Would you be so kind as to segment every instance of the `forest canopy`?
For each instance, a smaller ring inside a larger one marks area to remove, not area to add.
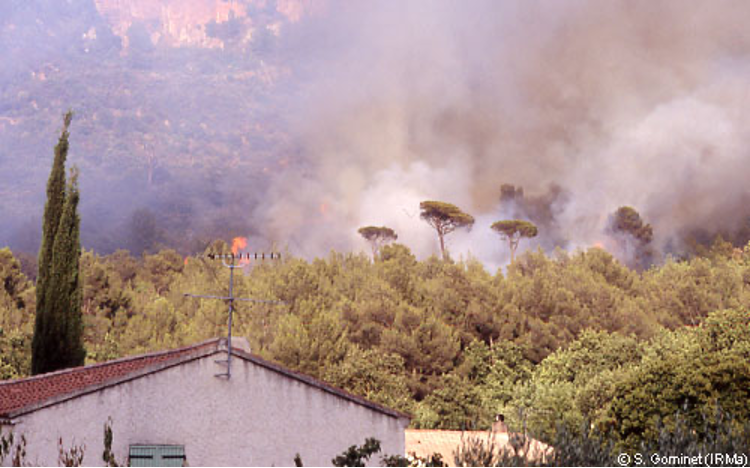
[[[235,277],[234,293],[239,296],[285,301],[285,305],[259,304],[238,306],[233,334],[248,338],[253,352],[377,402],[414,414],[413,427],[445,429],[488,428],[495,414],[503,413],[512,429],[526,425],[531,433],[551,442],[560,420],[576,427],[586,420],[614,435],[623,446],[636,447],[657,421],[670,421],[676,409],[687,407],[692,421],[719,404],[741,422],[750,419],[750,368],[747,364],[750,353],[750,244],[742,250],[709,249],[706,256],[666,263],[640,273],[623,265],[602,248],[566,253],[524,252],[504,271],[489,274],[477,260],[454,262],[432,257],[419,262],[404,244],[384,245],[374,260],[363,254],[337,253],[310,262],[284,254],[281,261],[252,263]],[[229,271],[218,262],[202,257],[183,257],[170,249],[136,258],[125,251],[103,256],[84,250],[81,260],[84,275],[83,306],[87,363],[189,344],[225,334],[227,312],[224,303],[184,298],[183,293],[212,294],[226,292]],[[0,376],[4,379],[28,375],[35,308],[34,285],[23,272],[27,269],[8,248],[0,250]],[[229,249],[222,240],[210,247],[218,252]],[[643,398],[643,388],[659,398]],[[690,383],[702,381],[699,391]]]

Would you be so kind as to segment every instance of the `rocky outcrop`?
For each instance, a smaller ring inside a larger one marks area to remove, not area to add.
[[[277,36],[282,22],[298,22],[309,8],[306,1],[301,0],[108,0],[95,0],[96,7],[102,16],[106,19],[114,33],[121,38],[125,50],[129,47],[131,26],[136,25],[145,28],[152,45],[187,46],[209,48],[222,48],[226,46],[227,38],[216,32],[221,25],[233,22],[233,40],[248,43],[259,29],[266,29]]]

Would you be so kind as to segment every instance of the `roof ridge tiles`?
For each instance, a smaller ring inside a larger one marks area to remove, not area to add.
[[[15,384],[47,379],[51,377],[91,370],[99,368],[104,368],[119,364],[146,359],[178,354],[195,349],[196,350],[210,344],[214,343],[218,346],[223,338],[213,338],[195,344],[167,350],[149,352],[137,355],[127,356],[107,361],[69,368],[59,370],[51,372],[16,379],[0,380],[0,388]]]

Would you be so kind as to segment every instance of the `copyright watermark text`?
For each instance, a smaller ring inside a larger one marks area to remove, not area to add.
[[[742,453],[715,453],[692,455],[661,455],[657,453],[649,454],[634,453],[636,454],[621,453],[616,457],[616,461],[619,466],[715,466],[744,467],[748,466],[748,454]]]

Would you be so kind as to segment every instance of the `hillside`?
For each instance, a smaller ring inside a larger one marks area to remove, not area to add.
[[[126,226],[135,210],[146,209],[164,216],[159,228],[203,233],[217,219],[247,211],[273,171],[278,167],[286,140],[283,119],[285,97],[292,92],[289,64],[280,64],[279,39],[302,13],[295,2],[227,2],[216,0],[194,2],[91,0],[31,2],[13,0],[0,6],[0,51],[7,64],[0,73],[0,209],[11,220],[0,229],[0,240],[34,251],[34,236],[23,223],[40,216],[44,184],[60,115],[70,107],[75,111],[72,162],[82,169],[84,239],[87,245],[106,251],[127,243],[127,236],[113,237]],[[240,221],[236,229],[250,230]],[[135,250],[151,247],[132,245]]]
[[[533,2],[375,2],[276,0],[34,0],[6,0],[0,7],[0,51],[7,65],[0,72],[0,210],[7,218],[0,228],[1,244],[30,252],[36,251],[44,183],[61,114],[71,107],[76,113],[71,129],[71,162],[81,167],[83,244],[105,254],[124,247],[138,254],[170,246],[185,254],[202,251],[211,239],[247,235],[256,246],[283,245],[309,260],[330,251],[366,250],[357,228],[387,225],[423,260],[437,251],[433,232],[415,215],[422,200],[441,200],[455,204],[478,219],[476,229],[454,235],[449,248],[457,258],[475,256],[492,271],[510,260],[488,227],[498,219],[528,218],[540,226],[539,235],[527,244],[551,254],[557,246],[570,251],[604,242],[610,215],[621,206],[634,207],[653,228],[653,258],[687,254],[696,243],[710,244],[718,233],[741,249],[750,237],[750,196],[745,179],[750,143],[746,122],[748,104],[747,79],[750,33],[735,19],[750,11],[745,3],[705,3],[689,9],[665,0],[657,22],[649,3],[583,1],[546,8]],[[508,184],[525,189],[525,203],[503,203],[502,187]]]

